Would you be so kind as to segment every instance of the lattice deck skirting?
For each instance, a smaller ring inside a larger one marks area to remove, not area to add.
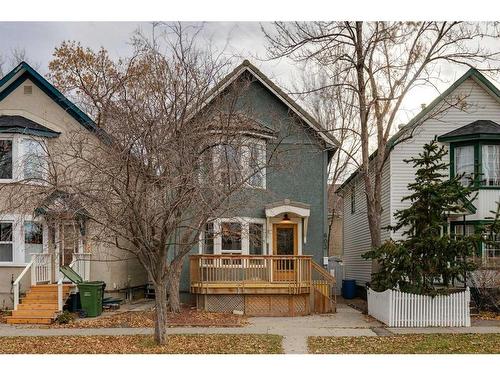
[[[295,316],[306,315],[310,313],[309,298],[308,294],[300,295],[198,295],[197,301],[198,303],[198,308],[213,312],[231,312],[235,310],[242,311],[247,315],[252,316]]]

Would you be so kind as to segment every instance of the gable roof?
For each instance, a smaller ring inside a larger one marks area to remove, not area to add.
[[[290,109],[304,122],[311,127],[326,144],[331,148],[335,150],[339,147],[339,142],[316,120],[306,111],[275,84],[261,71],[247,60],[245,60],[225,77],[208,93],[205,105],[209,103],[222,91],[226,88],[245,72],[249,72],[254,77],[276,97]]]
[[[463,83],[468,79],[471,78],[495,98],[500,101],[500,90],[489,80],[475,68],[471,68],[451,85],[405,125],[398,130],[392,137],[390,137],[387,143],[389,154],[395,146],[398,139],[403,135],[426,120],[426,116],[434,109],[449,95]],[[344,188],[359,174],[361,167],[360,167],[348,177],[337,190],[339,192]],[[376,149],[369,157],[370,162],[378,154]]]
[[[485,138],[493,138],[497,139],[500,138],[500,124],[490,120],[478,120],[445,134],[438,137],[438,141],[445,142],[459,139],[460,138],[474,139]]]
[[[42,76],[37,72],[27,63],[23,61],[0,80],[0,102],[27,79],[29,79],[64,110],[84,127],[91,131],[98,131],[98,127],[92,119],[82,111]]]
[[[15,133],[52,138],[58,137],[61,134],[52,130],[36,122],[19,115],[0,115],[0,133]]]

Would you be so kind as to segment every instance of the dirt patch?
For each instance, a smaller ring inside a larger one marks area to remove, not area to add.
[[[11,312],[9,311],[0,310],[0,324],[5,324],[7,323],[6,318],[11,315]]]
[[[277,354],[282,353],[282,337],[277,335],[253,335],[249,334],[235,335],[221,335],[169,335],[167,345],[160,346],[155,344],[152,335],[113,336],[61,336],[27,337],[0,337],[0,354]]]
[[[154,311],[129,311],[127,312],[117,312],[106,314],[100,317],[96,318],[78,319],[70,323],[61,325],[55,323],[50,327],[57,328],[150,328],[154,327]],[[169,313],[167,320],[169,327],[185,326],[206,327],[238,327],[246,325],[248,322],[245,317],[228,313],[215,313],[200,311],[190,308],[183,308],[180,313]]]

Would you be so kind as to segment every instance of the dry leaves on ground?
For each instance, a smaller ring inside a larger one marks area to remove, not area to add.
[[[404,335],[377,337],[309,337],[308,342],[309,353],[328,354],[444,354],[467,353],[500,354],[500,334],[412,334],[410,335]]]
[[[281,336],[273,335],[169,335],[168,344],[163,346],[155,345],[152,335],[135,335],[133,336],[55,336],[33,337],[0,337],[0,354],[143,354],[270,354],[282,353]]]
[[[154,327],[154,311],[130,311],[128,312],[118,312],[96,318],[80,319],[68,324],[60,325],[56,324],[51,327],[58,328],[135,328]],[[227,327],[238,327],[247,324],[247,318],[229,313],[212,313],[184,307],[180,313],[169,313],[167,320],[168,326],[191,326],[206,327],[210,326]]]
[[[496,320],[500,321],[500,314],[495,312],[483,311],[484,312],[480,312],[476,318],[483,320]]]

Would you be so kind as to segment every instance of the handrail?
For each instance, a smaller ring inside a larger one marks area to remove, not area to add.
[[[14,310],[17,310],[17,308],[19,304],[19,297],[20,287],[19,287],[21,279],[24,277],[28,270],[32,267],[34,263],[34,259],[32,257],[32,259],[20,274],[16,279],[13,284],[14,302]]]
[[[311,256],[288,256],[230,255],[218,254],[216,255],[194,255],[190,257],[190,271],[191,282],[205,284],[215,283],[230,284],[237,284],[242,287],[252,284],[259,283],[295,285],[304,287],[310,285],[311,277]]]
[[[322,267],[317,263],[313,261],[311,263],[314,270],[315,271],[317,272],[327,281],[334,284],[336,283],[336,280],[334,276],[333,276],[329,273]]]

